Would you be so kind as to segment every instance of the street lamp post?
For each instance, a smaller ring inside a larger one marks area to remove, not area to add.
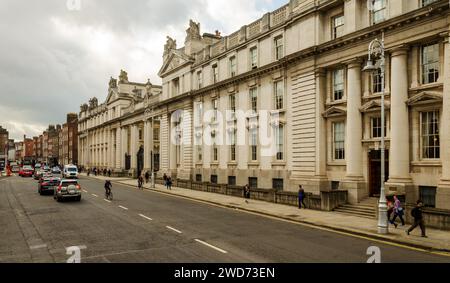
[[[380,77],[381,79],[381,149],[381,180],[380,197],[378,209],[379,213],[378,226],[378,234],[388,234],[389,230],[388,224],[387,209],[387,204],[385,188],[385,118],[385,56],[384,35],[383,31],[381,41],[377,39],[373,40],[369,45],[367,66],[363,70],[367,72],[373,73],[379,70],[381,71]],[[377,66],[379,62],[379,67]],[[372,60],[375,59],[376,61]]]

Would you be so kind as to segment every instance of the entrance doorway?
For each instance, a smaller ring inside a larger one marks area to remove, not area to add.
[[[381,192],[381,150],[371,150],[369,153],[369,193],[370,197],[379,197]],[[389,178],[389,152],[390,151],[386,150],[385,171],[385,182],[387,182]]]

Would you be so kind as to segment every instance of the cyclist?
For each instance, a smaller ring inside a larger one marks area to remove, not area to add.
[[[106,179],[104,187],[105,189],[106,196],[109,197],[111,195],[111,191],[112,185],[111,181],[107,180]]]

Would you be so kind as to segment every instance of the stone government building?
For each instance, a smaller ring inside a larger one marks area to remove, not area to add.
[[[85,167],[112,168],[116,174],[135,174],[143,170],[156,169],[160,177],[164,173],[180,179],[242,186],[248,184],[254,188],[296,191],[299,184],[313,194],[331,190],[347,190],[349,203],[354,203],[379,195],[381,174],[380,150],[381,126],[380,112],[381,86],[380,74],[368,74],[361,71],[366,62],[369,42],[384,33],[387,52],[386,91],[387,193],[404,195],[409,205],[422,197],[442,226],[450,227],[450,48],[449,40],[450,22],[449,0],[374,0],[372,4],[365,0],[293,0],[287,4],[227,36],[200,32],[200,24],[190,21],[184,45],[179,49],[175,40],[168,37],[159,74],[162,79],[162,86],[129,82],[126,73],[122,72],[118,82],[111,78],[107,101],[99,106],[96,98],[81,107],[79,126],[79,161]],[[254,111],[247,118],[247,127],[236,127],[236,117],[224,117],[225,130],[216,130],[213,139],[227,136],[234,142],[239,135],[246,135],[246,145],[201,144],[205,128],[214,128],[219,121],[201,118],[206,111],[223,112],[227,110]],[[276,133],[276,154],[271,157],[261,156],[257,133],[261,130],[259,111],[268,111],[277,120],[270,123]],[[170,141],[182,137],[183,143],[178,145]]]

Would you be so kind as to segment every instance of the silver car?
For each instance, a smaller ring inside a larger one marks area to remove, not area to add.
[[[77,180],[72,180],[64,179],[62,180],[61,180],[58,186],[54,188],[54,199],[55,199],[59,202],[66,199],[73,199],[77,201],[81,201],[82,195],[82,193],[81,186],[79,185]]]

